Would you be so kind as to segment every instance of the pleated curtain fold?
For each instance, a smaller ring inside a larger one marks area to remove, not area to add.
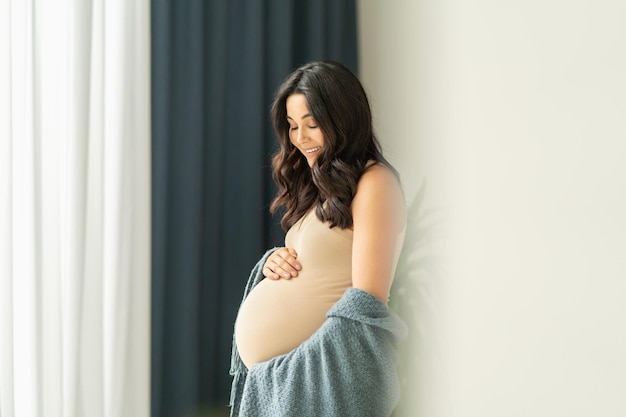
[[[0,416],[5,417],[124,417],[140,417],[149,415],[150,225],[150,90],[149,1],[68,0],[51,2],[32,0],[0,1]]]

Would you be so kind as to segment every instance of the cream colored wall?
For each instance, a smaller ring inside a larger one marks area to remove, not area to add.
[[[424,90],[428,86],[425,82],[424,71],[428,69],[420,61],[429,45],[421,40],[426,38],[427,31],[420,20],[421,1],[401,0],[391,6],[389,2],[369,0],[359,2],[359,11],[360,65],[361,77],[372,102],[376,130],[384,144],[386,155],[402,171],[408,194],[412,194],[423,175],[423,170],[419,170],[415,160],[424,163],[427,159],[420,158],[420,149],[426,142],[428,122],[424,120],[427,112]]]
[[[432,184],[428,205],[445,207],[450,233],[443,248],[445,276],[437,281],[439,296],[430,325],[437,330],[427,334],[427,348],[419,358],[425,365],[413,415],[435,417],[626,416],[626,322],[626,120],[626,24],[626,4],[622,1],[570,2],[553,0],[517,2],[446,0],[435,2],[403,0],[359,0],[362,78],[372,100],[379,136],[391,160],[400,168],[410,195],[424,177]]]

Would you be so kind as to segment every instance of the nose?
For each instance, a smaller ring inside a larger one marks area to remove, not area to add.
[[[305,135],[304,129],[298,129],[296,135],[296,142],[301,143],[305,142],[307,138],[306,133]]]
[[[297,143],[306,143],[309,139],[309,135],[305,128],[301,126],[297,131],[296,129],[296,136],[295,138]]]

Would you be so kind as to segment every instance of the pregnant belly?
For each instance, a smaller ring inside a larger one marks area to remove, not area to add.
[[[288,352],[295,348],[312,335],[323,323],[327,312],[351,284],[351,276],[333,277],[300,273],[298,277],[288,280],[276,280],[264,279],[252,290],[240,308],[235,327],[235,334],[238,351],[245,365],[249,368],[255,364]]]

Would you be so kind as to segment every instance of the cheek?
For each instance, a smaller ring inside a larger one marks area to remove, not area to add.
[[[323,131],[320,129],[318,129],[318,131],[316,135],[316,140],[322,145],[326,142],[326,138]]]

